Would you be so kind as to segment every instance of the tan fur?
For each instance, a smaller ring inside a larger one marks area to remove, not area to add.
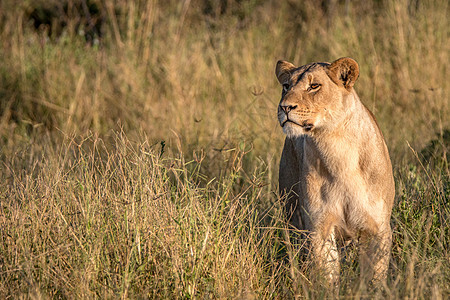
[[[318,263],[327,273],[331,282],[337,283],[339,271],[339,263],[336,239],[358,238],[361,245],[360,263],[363,277],[380,281],[385,279],[390,256],[391,238],[390,219],[395,190],[391,163],[385,141],[372,113],[362,104],[353,88],[359,74],[358,64],[352,58],[341,58],[332,63],[314,63],[299,67],[284,61],[278,61],[275,74],[283,88],[282,96],[278,109],[278,118],[283,130],[287,135],[280,163],[279,181],[280,193],[286,201],[286,211],[291,224],[300,229],[310,231],[312,252],[315,256]]]

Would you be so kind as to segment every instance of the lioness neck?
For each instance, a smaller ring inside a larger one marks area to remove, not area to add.
[[[338,176],[342,173],[357,172],[361,172],[361,165],[372,165],[378,163],[385,165],[386,162],[376,162],[370,157],[382,157],[381,153],[387,151],[382,135],[369,111],[365,107],[359,99],[354,90],[345,101],[345,109],[335,119],[331,121],[331,125],[317,130],[311,134],[304,137],[303,142],[304,143],[303,152],[304,162],[313,167],[315,166],[327,169],[331,176]]]

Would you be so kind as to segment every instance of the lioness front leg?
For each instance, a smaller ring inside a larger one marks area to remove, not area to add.
[[[339,272],[340,268],[339,255],[336,242],[336,238],[334,228],[329,234],[324,237],[320,232],[316,232],[311,234],[311,241],[312,253],[317,266],[324,274],[330,284],[335,287],[339,284]]]
[[[386,281],[390,257],[390,253],[392,241],[392,232],[389,224],[386,226],[376,234],[366,233],[368,232],[362,233],[360,240],[360,260],[361,278],[364,280],[372,280],[373,285],[379,285],[385,281]]]

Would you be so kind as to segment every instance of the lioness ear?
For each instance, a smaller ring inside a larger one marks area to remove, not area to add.
[[[296,68],[292,63],[285,61],[281,60],[277,62],[275,73],[277,78],[280,83],[280,84],[284,84],[290,76],[291,71],[295,69]]]
[[[328,66],[327,73],[331,80],[339,86],[344,86],[349,92],[353,86],[359,75],[359,67],[357,62],[353,59],[344,57],[345,58],[340,58],[335,61]]]

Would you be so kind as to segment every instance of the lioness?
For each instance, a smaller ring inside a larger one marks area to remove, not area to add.
[[[282,96],[278,108],[278,119],[286,136],[280,164],[279,177],[280,194],[286,199],[286,211],[292,225],[298,228],[310,232],[311,250],[315,260],[329,277],[330,282],[336,283],[339,275],[339,255],[336,240],[358,239],[360,247],[360,267],[362,276],[377,281],[385,280],[389,262],[392,235],[390,224],[390,219],[395,190],[391,163],[384,138],[372,113],[363,104],[352,87],[360,74],[357,62],[350,58],[341,58],[331,63],[313,63],[299,67],[285,61],[278,61],[276,68],[276,76],[282,87]]]

